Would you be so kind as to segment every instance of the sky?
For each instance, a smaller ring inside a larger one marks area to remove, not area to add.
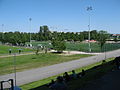
[[[39,27],[43,25],[47,25],[51,31],[56,31],[73,32],[77,32],[86,31],[88,30],[89,20],[89,16],[90,18],[90,30],[105,30],[109,32],[109,33],[118,34],[120,30],[120,0],[0,0],[0,32],[7,32],[12,31],[12,32],[16,31],[25,32],[37,32],[39,31]],[[92,8],[92,10],[88,11],[86,9],[91,6]],[[33,19],[30,22],[29,18]]]

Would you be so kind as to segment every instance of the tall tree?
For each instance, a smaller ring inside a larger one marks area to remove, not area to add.
[[[62,41],[62,40],[58,38],[54,38],[52,41],[53,48],[56,50],[58,51],[56,52],[61,52],[59,53],[64,52],[62,51],[66,49],[65,41]]]
[[[101,49],[101,51],[103,46],[106,42],[106,38],[107,40],[110,34],[106,31],[101,30],[101,31],[98,32],[97,42],[98,41],[99,42]]]
[[[98,30],[93,30],[90,32],[91,38],[91,39],[96,40],[98,32],[96,31]]]
[[[49,26],[43,25],[45,26],[40,26],[40,31],[38,32],[39,38],[39,40],[44,41],[50,40],[51,38],[51,33],[48,27]]]
[[[82,42],[84,40],[84,36],[81,32],[78,37],[80,42]]]

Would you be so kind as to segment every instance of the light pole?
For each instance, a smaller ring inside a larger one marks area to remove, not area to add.
[[[90,5],[88,8],[87,6],[87,11],[89,11],[89,15],[88,28],[88,40],[89,48],[89,52],[91,52],[91,46],[90,41],[91,37],[90,32],[91,27],[90,22],[90,12],[92,9],[92,7]]]
[[[30,47],[31,45],[31,24],[32,18],[29,18],[30,24]]]
[[[15,81],[14,85],[15,84],[13,88],[15,88],[12,90],[23,90],[21,88],[17,86],[17,80],[16,67],[17,67],[16,64],[16,54],[18,53],[14,52],[13,54],[14,58],[14,63],[13,61],[14,67],[14,83]]]
[[[16,86],[16,53],[14,53],[14,74],[15,84],[15,88]]]
[[[105,48],[105,61],[107,57],[106,52],[106,45],[104,46]]]

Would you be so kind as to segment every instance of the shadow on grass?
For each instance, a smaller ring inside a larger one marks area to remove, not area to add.
[[[50,53],[57,54],[62,54],[64,52],[52,52]]]
[[[67,82],[68,88],[68,90],[75,90],[80,88],[86,86],[86,84],[91,83],[89,82],[99,78],[108,72],[115,68],[114,62],[112,61],[108,61],[110,62],[103,61],[101,65],[95,66],[90,69],[89,69],[85,71],[85,75],[82,77],[80,77],[76,79],[72,79],[71,81]],[[47,85],[45,85],[31,89],[29,90],[52,90],[48,88]],[[78,74],[81,73],[80,71]]]

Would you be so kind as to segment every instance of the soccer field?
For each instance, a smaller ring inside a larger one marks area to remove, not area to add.
[[[102,51],[102,52],[106,51],[110,51],[118,49],[120,49],[120,44],[118,43],[106,43],[103,47],[101,51],[101,49],[99,44],[97,43],[91,43],[91,52],[101,52]],[[89,50],[89,48],[88,43],[73,42],[66,42],[66,50],[69,51],[79,51],[88,52]],[[22,52],[26,52],[35,51],[33,49],[18,47],[12,46],[0,45],[0,55],[3,54],[8,54],[9,53],[9,49],[13,50],[12,51],[12,53],[18,53],[18,50],[21,49],[22,49]],[[46,46],[48,48],[53,48],[51,44],[50,43],[52,42],[48,41],[44,41],[40,42],[32,42],[32,45],[36,47],[38,45]]]
[[[120,44],[118,43],[108,43],[104,44],[103,48],[102,49],[101,51],[101,49],[99,44],[97,43],[91,43],[91,52],[101,52],[102,51],[102,52],[106,51],[110,51],[118,49],[120,49]],[[88,52],[89,51],[89,47],[88,43],[74,42],[66,42],[66,50],[73,51],[79,51]],[[39,44],[45,46],[49,48],[52,48],[52,45],[50,43],[52,42],[48,41],[46,42],[44,41],[40,42],[34,42],[33,43],[32,42],[33,46],[37,46]]]

